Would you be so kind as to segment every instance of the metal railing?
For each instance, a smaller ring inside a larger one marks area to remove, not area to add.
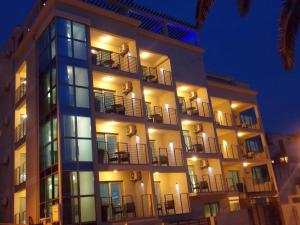
[[[159,148],[158,150],[152,149],[152,164],[155,166],[169,166],[174,167],[179,166],[183,166],[183,162],[182,149],[178,148],[171,149],[169,148]]]
[[[107,95],[104,93],[100,93],[96,91],[94,92],[95,100],[95,111],[97,112],[112,113],[129,116],[136,117],[141,117],[143,116],[142,101],[141,99],[128,97],[124,96],[111,95]]]
[[[233,126],[233,122],[232,115],[233,114],[225,113],[214,112],[214,120],[217,125],[222,126]]]
[[[92,63],[97,66],[100,66],[114,69],[127,72],[133,73],[137,73],[137,61],[136,57],[130,56],[127,55],[123,56],[121,54],[106,50],[93,47],[91,51],[92,57]]]
[[[26,121],[28,120],[24,119],[15,129],[15,141],[16,143],[26,136]]]
[[[162,69],[163,68],[141,66],[143,78],[143,82],[144,81],[152,83],[157,83],[171,86],[172,84],[172,73],[173,72]]]
[[[196,100],[191,101],[188,103],[186,102],[184,97],[179,97],[179,104],[180,112],[183,114],[191,116],[210,117],[212,116],[210,103],[205,102],[200,102]]]
[[[273,181],[271,178],[267,179],[263,180],[265,179],[249,178],[245,178],[243,179],[245,190],[248,193],[252,193],[269,192],[273,192],[275,189]]]
[[[26,211],[22,211],[24,212],[16,213],[14,216],[14,220],[15,224],[26,224]]]
[[[241,179],[236,180],[232,178],[226,178],[226,182],[227,188],[229,192],[244,192],[244,183],[239,180]]]
[[[172,215],[177,214],[181,214],[190,213],[191,211],[190,201],[189,194],[187,193],[181,193],[177,194],[164,194],[163,199],[163,201],[161,197],[162,196],[156,196],[156,207],[157,215],[160,216]]]
[[[102,220],[103,222],[114,221],[118,221],[131,218],[136,218],[140,217],[141,218],[146,217],[153,216],[152,203],[152,195],[150,194],[144,194],[140,196],[141,200],[142,201],[138,202],[134,201],[134,196],[130,195],[114,196],[115,197],[108,196],[110,197],[102,196],[100,198],[101,202]]]
[[[211,137],[205,138],[201,137],[197,137],[196,136],[195,141],[192,141],[190,146],[186,145],[186,150],[187,152],[204,153],[218,153],[217,144],[216,139]]]
[[[25,182],[26,182],[26,163],[24,163],[19,167],[15,168],[15,185],[19,185]]]
[[[238,159],[239,157],[239,146],[235,144],[230,144],[226,145],[222,144],[219,144],[220,150],[224,159]]]
[[[199,193],[214,192],[221,192],[225,191],[224,183],[223,182],[223,177],[221,174],[217,174],[215,175],[203,175],[200,177],[199,177],[195,175],[190,175],[191,183],[191,187],[193,192]]]
[[[262,128],[262,124],[260,118],[254,118],[250,120],[241,120],[239,117],[236,121],[237,126],[243,128],[256,129],[260,129]]]
[[[126,143],[119,142],[115,143],[111,143],[100,141],[97,142],[98,154],[98,162],[102,164],[146,164],[148,163],[147,154],[147,149],[146,144],[133,144],[133,145]]]
[[[210,218],[198,218],[198,219],[182,220],[174,222],[170,222],[164,224],[166,225],[211,225]]]
[[[267,150],[266,147],[261,147],[261,149],[251,149],[244,147],[246,146],[241,146],[242,152],[242,157],[246,159],[264,159],[266,158],[266,154]]]
[[[15,96],[15,103],[18,103],[22,98],[26,96],[26,83],[27,82],[23,81],[20,86],[16,89]]]
[[[150,109],[152,110],[149,110],[150,107],[147,107],[147,113],[146,111],[147,120],[154,123],[161,123],[166,124],[177,125],[177,113],[176,109],[170,108],[164,108],[160,106],[154,106]],[[148,104],[150,103],[145,103]]]

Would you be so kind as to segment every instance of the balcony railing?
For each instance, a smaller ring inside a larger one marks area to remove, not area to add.
[[[162,197],[160,196],[156,196],[156,207],[157,215],[160,216],[189,213],[191,212],[190,202],[188,193],[180,193],[178,194],[165,194],[162,199]]]
[[[141,99],[128,97],[124,96],[111,95],[107,95],[104,93],[100,93],[95,91],[94,93],[95,97],[95,111],[98,112],[109,113],[113,113],[127,116],[138,117],[143,117],[142,101]]]
[[[14,215],[14,220],[15,224],[26,224],[26,211],[24,211],[19,213],[18,213]]]
[[[111,143],[99,141],[97,142],[98,152],[98,159],[99,163],[104,164],[138,164],[146,164],[148,163],[147,154],[147,148],[145,144],[137,144],[131,145],[127,143],[118,142],[116,143]]]
[[[273,192],[275,189],[273,181],[271,178],[267,179],[248,178],[247,178],[244,178],[243,180],[245,188],[245,191],[248,193],[254,193],[269,192]]]
[[[117,221],[124,220],[132,218],[145,217],[153,216],[152,203],[152,199],[151,194],[144,194],[140,196],[139,196],[141,201],[141,205],[138,205],[136,201],[134,201],[134,196],[130,195],[126,195],[110,197],[101,196],[101,201],[102,221],[104,222]]]
[[[214,119],[216,124],[220,126],[233,126],[233,122],[232,115],[233,114],[225,113],[220,114],[219,112],[214,112]]]
[[[205,102],[198,102],[197,100],[191,101],[188,104],[183,97],[179,97],[179,106],[181,113],[186,115],[193,116],[207,117],[211,117],[212,113],[211,112],[211,108],[209,103]]]
[[[124,56],[121,54],[102,49],[96,48],[93,47],[91,51],[92,53],[92,63],[97,66],[100,66],[118,70],[133,73],[137,73],[137,61],[136,57],[126,55]]]
[[[186,145],[186,150],[187,152],[204,153],[218,153],[217,147],[217,143],[215,138],[210,137],[206,138],[201,137],[197,137],[195,141],[192,141],[190,145]]]
[[[191,183],[191,187],[193,192],[200,193],[218,192],[222,192],[226,190],[225,189],[223,181],[223,177],[221,174],[217,174],[215,175],[203,175],[200,177],[199,177],[195,175],[190,175]]]
[[[15,97],[15,103],[18,103],[22,98],[26,96],[26,82],[22,81],[24,82],[22,83],[21,84],[16,90]]]
[[[24,119],[15,129],[15,141],[16,143],[26,136],[26,119]]]
[[[252,118],[248,120],[242,120],[238,119],[237,122],[236,121],[238,127],[252,129],[260,129],[262,128],[262,124],[260,119],[258,118]]]
[[[251,149],[247,148],[244,146],[240,147],[242,148],[242,154],[243,158],[248,159],[264,159],[266,158],[266,154],[267,150],[266,147],[261,147],[261,149]]]
[[[220,144],[220,149],[224,159],[238,159],[239,157],[239,146],[235,144],[227,144],[229,145]]]
[[[178,148],[171,149],[167,148],[159,148],[158,150],[152,149],[152,164],[155,166],[169,166],[173,167],[178,166],[183,166],[182,149]]]
[[[26,163],[23,163],[21,166],[16,168],[15,171],[15,185],[19,185],[25,182],[26,182]]]
[[[229,192],[240,192],[240,193],[244,192],[245,188],[244,187],[244,183],[239,180],[235,180],[232,178],[226,178],[226,182],[227,186]]]
[[[172,84],[172,73],[169,71],[162,69],[151,67],[141,66],[143,78],[143,81],[153,83],[157,83],[171,86]]]
[[[176,109],[170,108],[165,108],[158,106],[154,106],[153,108],[147,107],[147,120],[154,123],[161,123],[166,124],[177,125],[177,113]],[[150,103],[145,103],[148,104]]]

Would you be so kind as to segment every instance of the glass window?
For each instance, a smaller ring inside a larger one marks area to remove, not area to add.
[[[94,176],[93,172],[79,172],[80,182],[80,195],[94,195]]]
[[[89,90],[85,88],[76,88],[76,106],[82,108],[88,108],[90,107],[89,98]]]
[[[72,57],[72,40],[70,39],[62,38],[58,38],[58,51],[59,55],[66,57]]]
[[[86,68],[76,67],[75,68],[75,74],[76,86],[88,87],[89,86],[88,75],[88,70]]]
[[[86,43],[78,41],[73,40],[75,41],[73,41],[74,49],[74,58],[80,59],[82,60],[86,60],[87,58],[87,48]]]
[[[71,21],[63,19],[57,19],[57,33],[61,36],[62,36],[70,38],[72,37],[71,26]]]
[[[70,192],[71,196],[75,196],[78,195],[78,179],[77,172],[71,172],[70,175]]]
[[[91,138],[91,121],[90,117],[79,117],[78,115],[77,119],[77,123],[78,137],[85,138]]]
[[[52,191],[53,187],[52,182],[52,177],[50,176],[46,178],[46,201],[50,200],[51,198],[52,200]]]
[[[86,41],[86,36],[85,25],[74,22],[73,23],[73,38],[78,40],[85,41]]]
[[[78,160],[81,161],[91,161],[93,160],[92,153],[92,144],[91,140],[79,139],[78,142]]]
[[[76,139],[64,139],[64,145],[63,160],[68,161],[76,161],[77,159],[76,154],[77,156],[76,149]]]
[[[65,116],[63,117],[64,131],[64,136],[71,137],[75,137],[75,116]]]
[[[94,197],[81,197],[80,200],[80,206],[81,222],[91,222],[96,220],[95,211],[95,201]]]
[[[63,200],[63,212],[64,210],[63,216],[63,220],[65,224],[70,224],[79,223],[79,213],[78,209],[79,205],[78,202],[78,198],[67,198]]]

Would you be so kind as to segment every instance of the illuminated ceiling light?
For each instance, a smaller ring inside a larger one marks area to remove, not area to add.
[[[144,51],[140,53],[141,60],[142,59],[146,59],[150,57],[150,53],[148,52],[144,52]]]
[[[188,89],[188,87],[186,86],[181,86],[177,89],[180,91],[187,91]]]
[[[242,132],[238,132],[237,136],[240,137],[244,136],[246,134]]]
[[[101,39],[102,42],[107,42],[111,41],[112,38],[111,37],[106,35],[107,36],[102,36]]]
[[[143,91],[145,95],[147,95],[151,93],[151,91],[147,89],[146,89]]]
[[[154,175],[158,175],[159,173],[160,172],[155,172]]]
[[[231,106],[232,109],[234,109],[238,107],[238,104],[236,103],[232,103]]]
[[[187,120],[183,120],[182,123],[184,125],[188,125],[192,124],[192,121]]]
[[[202,101],[200,97],[197,97],[196,101],[198,102],[196,103],[201,103]]]
[[[212,167],[210,165],[208,168],[209,173],[210,172],[212,172]]]
[[[107,123],[112,126],[114,125],[117,125],[119,123],[115,121],[111,121]]]
[[[97,50],[93,49],[91,49],[91,53],[93,54],[97,54],[99,52]]]
[[[114,81],[112,80],[115,79],[111,76],[105,76],[103,79],[108,82]]]
[[[112,172],[116,173],[119,171],[115,170]]]
[[[23,114],[21,115],[22,119],[26,119],[27,117],[27,115],[25,114]]]
[[[248,167],[249,163],[248,162],[244,162],[243,165],[243,167]]]
[[[193,162],[197,161],[198,158],[195,156],[193,156],[192,159],[192,161],[195,161]]]
[[[151,128],[148,128],[148,133],[150,134],[155,132],[155,129]]]

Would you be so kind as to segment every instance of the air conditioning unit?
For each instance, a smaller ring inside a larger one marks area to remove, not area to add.
[[[127,43],[123,43],[121,46],[120,56],[121,55],[123,58],[129,51],[129,47]]]
[[[199,161],[200,167],[201,169],[205,169],[209,167],[209,165],[208,160],[203,160],[203,159]]]
[[[137,131],[136,125],[132,124],[130,125],[128,125],[127,128],[126,134],[128,137],[132,137],[132,136],[136,135]]]
[[[197,91],[191,91],[189,98],[191,102],[192,101],[196,99],[197,99],[198,95],[197,97]]]
[[[122,87],[122,93],[126,95],[128,95],[131,91],[132,93],[133,87],[132,82],[130,81],[128,81],[124,83]]]
[[[134,171],[130,172],[130,181],[134,181],[134,182],[142,180],[142,175],[141,171]]]
[[[194,125],[194,132],[195,134],[199,134],[199,133],[203,132],[203,125],[199,123],[199,124]]]

